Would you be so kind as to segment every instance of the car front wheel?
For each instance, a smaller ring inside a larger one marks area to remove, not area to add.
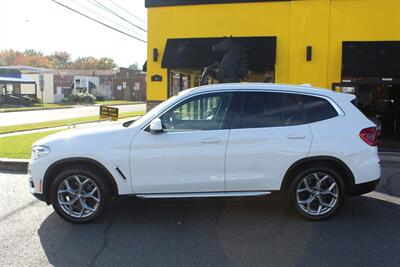
[[[342,177],[333,169],[325,167],[312,167],[298,173],[292,181],[289,187],[288,194],[288,200],[290,205],[298,215],[304,218],[312,220],[324,220],[334,215],[341,207],[344,201],[345,195],[345,188]]]
[[[107,188],[100,175],[91,170],[74,168],[62,172],[57,176],[52,185],[50,195],[52,205],[57,214],[68,221],[75,223],[86,223],[94,220],[102,214],[108,199],[109,194]]]

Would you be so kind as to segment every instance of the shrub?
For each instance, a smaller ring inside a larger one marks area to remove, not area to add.
[[[77,93],[79,94],[72,94],[68,97],[66,102],[72,103],[89,104],[94,104],[96,100],[96,97],[91,94]]]
[[[105,101],[106,99],[106,97],[102,95],[97,95],[96,97],[96,101]]]

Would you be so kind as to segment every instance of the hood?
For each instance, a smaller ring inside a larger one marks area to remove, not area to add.
[[[75,141],[83,139],[92,140],[92,141],[98,139],[115,139],[118,134],[124,132],[128,131],[132,132],[135,127],[126,128],[120,123],[111,123],[113,124],[101,125],[96,125],[88,127],[83,128],[73,129],[63,131],[47,136],[35,142],[32,146],[39,145],[51,146],[52,144],[61,142],[65,144],[75,143]]]

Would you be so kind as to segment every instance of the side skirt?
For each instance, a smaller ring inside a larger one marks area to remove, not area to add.
[[[241,191],[237,192],[213,192],[191,193],[164,193],[142,194],[137,194],[136,197],[143,198],[194,198],[215,197],[227,197],[248,196],[263,196],[271,194],[271,192],[267,191]]]

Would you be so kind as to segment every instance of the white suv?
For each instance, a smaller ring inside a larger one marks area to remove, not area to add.
[[[373,190],[378,183],[381,173],[377,147],[377,133],[375,125],[362,114],[353,104],[354,96],[310,87],[286,85],[244,83],[212,85],[186,90],[164,102],[136,121],[119,124],[66,131],[41,139],[32,146],[29,182],[31,191],[35,196],[53,206],[56,212],[66,220],[77,223],[90,222],[100,215],[111,197],[119,195],[130,195],[142,198],[261,196],[267,195],[274,191],[282,191],[293,210],[303,217],[313,220],[321,220],[330,217],[340,209],[346,196],[359,195]]]

